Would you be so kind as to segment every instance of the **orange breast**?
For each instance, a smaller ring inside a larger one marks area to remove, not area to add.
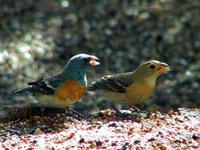
[[[79,82],[72,80],[67,80],[69,81],[65,81],[59,88],[55,93],[54,96],[60,101],[73,101],[75,102],[81,99],[85,93],[86,92],[86,88],[81,85],[80,84]]]

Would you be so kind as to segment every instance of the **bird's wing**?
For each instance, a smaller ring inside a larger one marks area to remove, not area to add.
[[[32,93],[33,95],[38,94],[45,94],[50,95],[54,94],[57,88],[63,83],[63,79],[61,78],[59,77],[61,76],[56,75],[45,79],[41,78],[39,80],[31,82],[28,82],[28,87],[20,89],[15,90],[11,93],[13,94],[17,94]]]
[[[56,76],[51,77],[46,79],[40,79],[36,81],[32,82],[29,82],[28,84],[30,89],[32,93],[40,93],[49,95],[54,94],[57,88],[58,87],[62,84],[63,80],[60,78]]]
[[[88,90],[94,91],[97,90],[104,90],[116,92],[122,93],[126,92],[127,88],[128,87],[133,83],[132,72],[127,73],[114,75],[110,75],[102,77],[100,80],[98,80],[90,85],[89,84]]]

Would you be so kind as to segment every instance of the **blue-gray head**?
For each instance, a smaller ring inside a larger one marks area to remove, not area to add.
[[[101,64],[97,61],[99,60],[96,56],[92,55],[84,54],[79,54],[74,56],[68,61],[68,63],[66,65],[64,70],[69,71],[69,70],[78,72],[84,75],[91,67]]]

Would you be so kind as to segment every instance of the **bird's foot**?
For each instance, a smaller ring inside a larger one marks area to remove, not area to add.
[[[115,111],[116,112],[116,116],[123,118],[126,118],[130,116],[130,114],[128,113],[124,113],[119,110],[114,104],[112,107]]]
[[[73,115],[74,114],[80,118],[78,119],[85,119],[87,121],[91,121],[90,117],[80,113],[77,111],[69,107],[67,108],[69,113],[70,111]]]
[[[135,106],[131,105],[129,105],[129,110],[132,112],[140,112],[141,110]]]
[[[135,106],[131,105],[129,105],[129,108],[131,112],[142,113],[149,113],[146,111],[142,110]]]

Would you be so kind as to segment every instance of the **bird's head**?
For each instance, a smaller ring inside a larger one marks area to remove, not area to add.
[[[101,64],[98,62],[99,60],[96,56],[92,55],[84,54],[79,54],[74,56],[68,61],[68,62],[65,67],[65,69],[70,70],[75,70],[83,74],[87,73],[85,72],[88,71],[91,67]]]
[[[162,62],[155,60],[152,60],[148,61],[140,65],[136,70],[136,72],[137,72],[142,76],[145,78],[147,77],[151,77],[156,79],[158,76],[169,71],[170,69],[169,65],[163,62]]]

